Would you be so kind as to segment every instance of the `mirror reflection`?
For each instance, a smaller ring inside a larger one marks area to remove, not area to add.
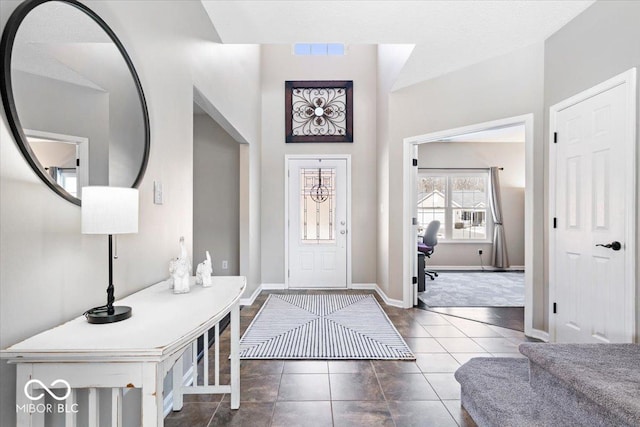
[[[89,185],[133,187],[146,159],[146,119],[135,81],[118,47],[104,30],[92,18],[76,7],[60,1],[52,1],[38,5],[25,16],[16,33],[11,60],[11,81],[16,111],[30,150],[49,177],[73,197],[81,198],[81,187]]]

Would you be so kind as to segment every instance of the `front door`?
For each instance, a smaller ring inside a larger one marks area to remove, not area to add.
[[[553,257],[555,276],[555,330],[557,342],[593,342],[597,343],[630,342],[628,318],[629,289],[626,251],[631,250],[625,240],[633,231],[633,220],[628,222],[628,206],[636,201],[628,198],[628,187],[636,177],[626,158],[636,155],[626,142],[630,107],[626,99],[626,89],[624,83],[556,112],[557,130],[555,181],[555,204],[556,208],[555,251]]]
[[[347,288],[347,234],[348,230],[347,217],[347,159],[333,159],[289,159],[288,164],[288,237],[288,286],[292,288]]]

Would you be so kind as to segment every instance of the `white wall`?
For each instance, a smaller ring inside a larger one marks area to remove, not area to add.
[[[628,1],[598,1],[549,38],[545,43],[544,96],[544,109],[546,119],[550,107],[555,104],[625,71],[633,67],[640,68],[640,2]],[[636,282],[637,286],[636,301],[640,301],[640,252],[636,247]],[[640,302],[637,306],[636,342],[640,342]],[[545,142],[545,153],[548,152],[548,120],[544,132]],[[636,226],[636,242],[640,242],[640,214]],[[637,124],[636,139],[640,138],[640,118],[636,116]],[[640,169],[640,148],[636,148],[638,152],[637,164]],[[640,84],[638,84],[638,96],[640,100]],[[640,199],[640,184],[637,192]]]
[[[525,150],[524,143],[441,142],[433,142],[420,145],[418,151],[418,168],[486,168],[497,166],[505,168],[500,173],[500,182],[506,245],[511,266],[524,266],[524,216]],[[428,261],[431,265],[456,267],[457,266],[471,266],[480,267],[480,259],[477,249],[484,249],[482,258],[484,266],[490,265],[492,243],[448,243],[440,241],[434,253]]]
[[[352,45],[345,56],[293,56],[290,45],[267,45],[262,48],[262,119],[263,123],[262,146],[262,275],[264,283],[284,283],[284,154],[352,154],[352,209],[350,230],[352,241],[352,279],[354,283],[376,283],[376,230],[377,214],[376,131],[376,47],[371,45]],[[284,80],[353,80],[354,143],[285,143],[284,114]]]
[[[395,299],[402,299],[403,283],[402,238],[403,138],[531,113],[534,113],[534,166],[535,182],[526,184],[533,186],[535,208],[534,218],[543,218],[543,170],[542,107],[544,51],[541,43],[506,55],[491,59],[448,74],[392,93],[390,99],[389,190],[389,246],[379,248],[388,255],[389,265],[388,292],[388,296]],[[543,239],[535,238],[534,243],[534,261],[532,266],[534,287],[534,327],[544,329],[546,321],[543,313],[544,295],[544,279],[541,273],[543,268]],[[534,236],[542,236],[543,231],[541,222],[534,222]]]
[[[109,24],[127,49],[139,73],[149,106],[151,126],[151,149],[148,169],[140,187],[140,225],[138,234],[122,236],[119,240],[119,259],[115,264],[116,297],[122,297],[167,277],[168,260],[178,252],[178,238],[184,235],[189,246],[192,241],[193,171],[192,115],[193,87],[195,83],[259,153],[260,134],[259,97],[259,46],[220,46],[212,41],[215,36],[200,2],[90,1],[88,5]],[[107,280],[107,240],[102,236],[81,235],[80,230],[80,208],[60,198],[39,180],[22,157],[10,133],[3,109],[0,131],[0,310],[0,347],[5,348],[27,337],[78,316],[86,309],[103,303]],[[1,366],[1,425],[15,425],[15,368],[3,362]],[[153,180],[164,182],[165,205],[153,205],[152,200]],[[0,5],[1,29],[18,2],[2,1]],[[258,261],[255,257],[250,286],[260,282]]]
[[[205,114],[195,114],[194,119],[194,154],[193,158],[194,190],[193,226],[194,230],[193,255],[194,273],[198,263],[205,259],[205,251],[210,251],[214,275],[239,275],[240,270],[239,263],[239,158],[240,145],[210,117]],[[222,260],[228,260],[228,269],[222,270]]]

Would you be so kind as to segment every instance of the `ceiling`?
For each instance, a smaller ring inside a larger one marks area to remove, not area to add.
[[[223,43],[272,44],[292,44],[298,42],[361,44],[415,44],[416,46],[395,83],[394,90],[404,87],[543,41],[592,4],[595,0],[551,0],[545,1],[523,0],[399,1],[341,1],[201,0]]]

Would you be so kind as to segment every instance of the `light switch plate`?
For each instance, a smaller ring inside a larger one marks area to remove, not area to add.
[[[162,183],[159,181],[154,181],[154,204],[161,205],[163,204],[163,190]]]

